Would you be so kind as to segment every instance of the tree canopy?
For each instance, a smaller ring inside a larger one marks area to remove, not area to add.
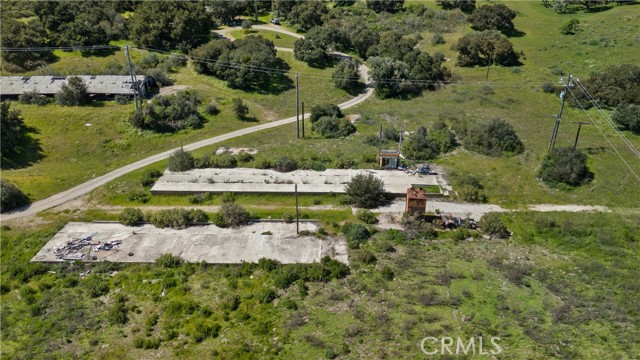
[[[464,147],[468,149],[485,155],[497,157],[503,155],[523,153],[524,146],[511,125],[502,119],[495,119],[487,123],[482,123],[477,125],[468,132],[464,139]]]
[[[613,121],[624,128],[635,132],[640,134],[640,105],[632,104],[622,104],[617,106],[612,114]]]
[[[437,122],[430,132],[423,126],[418,127],[416,130],[404,143],[402,151],[404,156],[412,160],[427,160],[437,157],[439,154],[448,152],[456,146],[455,136],[444,122]]]
[[[0,113],[0,137],[1,135],[0,146],[2,157],[13,153],[15,148],[24,129],[24,120],[19,110],[10,109],[10,102],[1,102],[0,105],[1,112]]]
[[[337,65],[335,70],[333,74],[332,73],[332,78],[336,87],[351,92],[357,91],[361,88],[362,84],[360,77],[359,67],[360,65],[359,61],[355,59],[344,59]]]
[[[247,0],[221,1],[217,0],[207,0],[207,7],[213,16],[213,18],[220,22],[220,23],[229,25],[238,16],[246,13],[248,8],[251,4],[251,2]]]
[[[23,48],[40,47],[46,45],[46,33],[40,21],[36,20],[25,23],[19,22],[12,18],[4,15],[0,24],[0,35],[3,48]],[[11,64],[19,69],[29,70],[43,65],[53,60],[53,53],[49,51],[18,51],[12,52],[6,51],[2,51],[1,55],[3,60]]]
[[[84,81],[79,77],[75,76],[67,77],[66,82],[62,84],[60,90],[56,93],[55,97],[57,102],[62,105],[71,106],[75,106],[84,105],[88,103],[89,99],[87,92],[87,86]]]
[[[366,7],[378,13],[381,12],[386,12],[393,13],[403,9],[404,4],[404,0],[366,0]]]
[[[516,12],[509,8],[503,4],[497,4],[495,5],[484,5],[474,10],[473,14],[468,19],[474,29],[479,31],[490,30],[498,30],[506,33],[515,31],[515,27],[512,20],[516,17]]]
[[[600,72],[593,75],[587,80],[583,84],[587,90],[600,106],[614,107],[623,104],[633,104],[640,105],[640,65],[632,64],[611,65]],[[586,95],[576,90],[574,94],[582,106],[587,107],[592,105]]]
[[[345,190],[346,194],[349,198],[351,203],[360,208],[374,208],[386,204],[389,199],[389,194],[384,188],[384,182],[372,174],[358,174],[351,179],[347,184]]]
[[[188,128],[199,128],[205,121],[196,109],[201,101],[197,95],[192,91],[182,91],[175,94],[155,97],[152,101],[137,110],[131,115],[130,120],[131,124],[142,129],[148,129],[159,132],[173,132]]]
[[[519,55],[515,52],[511,43],[508,38],[503,35],[498,31],[492,30],[485,30],[487,31],[469,33],[460,38],[455,48],[459,52],[457,60],[459,66],[473,66],[477,65],[486,66],[491,64],[495,64],[505,66],[514,66],[519,64]]]
[[[311,110],[311,113],[309,121],[313,123],[323,117],[327,116],[332,117],[336,117],[338,118],[343,117],[341,110],[337,105],[333,104],[322,104],[314,106]]]
[[[468,13],[472,12],[475,8],[476,0],[437,0],[438,5],[440,5],[444,9],[454,9],[458,8],[464,12]]]
[[[588,182],[593,178],[593,174],[589,170],[586,164],[587,156],[579,150],[569,147],[561,147],[552,149],[542,162],[538,175],[545,182],[551,185],[555,185],[561,183],[573,186],[578,186]]]
[[[23,205],[26,205],[29,201],[26,195],[14,184],[3,179],[0,182],[0,212],[4,213],[5,212],[10,211]]]
[[[339,118],[334,116],[324,116],[313,122],[313,131],[318,133],[324,138],[339,138],[348,136],[356,131],[355,127],[347,120],[343,118]]]
[[[293,6],[287,17],[288,22],[298,29],[306,31],[314,27],[322,25],[323,21],[322,16],[328,13],[328,9],[324,3],[316,0],[304,1]]]
[[[131,40],[137,45],[145,47],[168,49],[178,49],[185,51],[208,41],[213,23],[210,14],[206,11],[204,2],[171,1],[144,1],[137,7],[133,16],[129,19],[130,33]]]

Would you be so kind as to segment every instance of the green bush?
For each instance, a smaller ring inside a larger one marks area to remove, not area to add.
[[[207,192],[208,193],[198,193],[190,196],[189,198],[189,202],[194,205],[201,204],[211,201],[213,197],[212,194]]]
[[[128,309],[126,306],[126,297],[122,294],[118,294],[115,298],[115,302],[109,311],[107,315],[109,322],[113,325],[125,325],[128,320]]]
[[[386,280],[390,281],[394,279],[395,275],[395,274],[392,269],[388,266],[384,266],[381,270],[381,276]]]
[[[258,261],[258,267],[264,271],[269,272],[271,272],[279,268],[280,264],[277,260],[270,259],[266,258],[260,258]]]
[[[319,119],[313,123],[313,131],[317,132],[324,138],[337,138],[346,137],[356,132],[356,127],[347,120],[343,118],[332,117],[328,116],[324,116]]]
[[[376,214],[375,214],[369,210],[365,209],[360,209],[356,211],[356,217],[361,221],[362,221],[367,224],[374,224],[378,222],[378,220]]]
[[[143,172],[143,173],[141,181],[141,185],[144,187],[148,187],[153,185],[162,175],[162,174],[163,173],[158,170],[154,169],[148,169]]]
[[[277,294],[274,288],[265,288],[260,291],[258,295],[258,299],[261,304],[267,304],[272,302],[277,298]]]
[[[133,344],[135,348],[148,350],[149,349],[157,349],[160,347],[161,341],[159,338],[148,338],[138,337],[134,339]]]
[[[191,337],[198,343],[201,342],[207,338],[216,338],[219,334],[221,327],[218,323],[209,324],[203,321],[199,321],[195,323],[195,324],[190,333]]]
[[[192,170],[195,166],[195,162],[194,158],[190,153],[186,151],[181,147],[173,152],[169,159],[168,165],[168,169],[173,172],[178,172]]]
[[[19,102],[25,104],[45,105],[49,102],[48,98],[44,95],[42,95],[36,90],[32,90],[34,91],[26,91],[22,93],[19,97]]]
[[[296,170],[298,167],[297,162],[293,159],[287,156],[282,156],[276,161],[275,165],[275,169],[280,172],[290,172]]]
[[[502,221],[498,213],[488,213],[483,215],[478,224],[482,232],[492,237],[501,238],[506,238],[511,235]]]
[[[56,93],[55,97],[57,102],[62,105],[69,106],[75,106],[84,105],[89,102],[89,97],[87,91],[87,86],[84,81],[80,77],[74,76],[70,76],[66,78],[66,82],[62,84],[60,90]]]
[[[581,22],[577,19],[570,19],[568,22],[563,25],[561,29],[561,33],[565,35],[572,35],[578,32],[580,23]]]
[[[446,42],[444,38],[441,33],[437,33],[432,36],[431,43],[433,45],[445,44]]]
[[[222,307],[224,310],[231,311],[235,311],[239,308],[240,304],[240,297],[236,294],[231,294],[226,296],[225,296],[222,301]]]
[[[119,217],[119,222],[124,225],[129,226],[134,226],[144,221],[144,217],[142,211],[137,208],[125,208],[121,213]]]
[[[131,190],[127,195],[127,199],[130,201],[135,202],[146,203],[150,200],[150,196],[149,192],[148,192],[143,189],[139,189],[135,190]]]
[[[233,168],[237,167],[238,163],[237,159],[232,155],[230,154],[221,154],[221,155],[214,157],[211,161],[211,166],[215,168]]]
[[[465,148],[479,153],[485,155],[497,157],[504,155],[523,153],[524,146],[511,125],[505,121],[500,119],[495,119],[490,122],[477,125],[469,131],[464,140],[464,144]]]
[[[355,262],[360,262],[367,265],[374,264],[377,262],[377,258],[375,256],[371,251],[367,250],[359,250],[353,253],[352,252],[352,257]]]
[[[200,128],[204,123],[204,119],[200,114],[197,109],[201,101],[194,91],[181,91],[176,94],[160,96],[156,96],[153,100],[137,110],[132,114],[129,120],[132,125],[141,129],[147,129],[159,132],[174,132],[189,128]]]
[[[350,202],[354,205],[361,208],[374,208],[386,204],[390,197],[384,188],[384,182],[372,174],[358,174],[351,179],[346,186],[345,192],[348,197]]]
[[[220,113],[220,111],[216,103],[212,102],[211,102],[207,104],[205,108],[205,112],[210,115],[214,116]]]
[[[326,166],[321,162],[317,161],[314,161],[311,166],[311,169],[315,171],[321,172],[326,170]]]
[[[242,163],[247,163],[253,161],[254,157],[252,154],[248,153],[243,151],[244,152],[240,152],[237,156],[237,160]]]
[[[185,261],[178,256],[169,253],[165,253],[158,257],[155,262],[156,265],[159,266],[166,268],[176,268],[180,266]]]
[[[0,182],[0,212],[5,212],[10,211],[24,205],[28,204],[29,201],[26,195],[14,184],[2,179]]]
[[[640,105],[632,104],[621,104],[616,107],[611,116],[613,121],[625,129],[627,129],[640,134]]]
[[[148,215],[146,220],[159,228],[165,228],[182,229],[201,223],[209,221],[206,213],[199,209],[192,209],[188,210],[181,208],[173,208],[158,211]]]
[[[318,120],[323,117],[329,117],[342,118],[343,116],[341,110],[337,105],[333,104],[324,104],[315,106],[311,110],[311,114],[309,120],[311,123],[315,123]]]
[[[240,98],[234,98],[233,101],[233,109],[234,113],[238,119],[243,120],[245,119],[248,114],[249,110],[248,108]]]
[[[562,183],[572,186],[579,186],[592,180],[593,175],[587,167],[586,163],[587,159],[586,155],[579,150],[569,147],[553,148],[546,156],[541,165],[538,175],[544,182],[553,185]]]
[[[458,185],[456,191],[460,199],[464,201],[476,203],[485,203],[487,200],[486,195],[483,193],[484,187],[476,176],[467,174],[459,177],[457,181]]]
[[[240,205],[233,203],[224,203],[221,208],[219,213],[222,218],[222,223],[215,225],[221,227],[238,227],[249,224],[252,218],[248,211]],[[220,221],[220,218],[216,218],[216,221]]]
[[[107,280],[95,274],[88,276],[84,282],[84,286],[86,289],[88,294],[91,298],[95,298],[99,297],[108,293],[110,289],[109,284]]]
[[[360,224],[355,224],[347,223],[342,227],[342,231],[346,238],[349,248],[354,249],[359,248],[361,245],[363,243],[370,238],[371,234],[368,229],[364,226]]]

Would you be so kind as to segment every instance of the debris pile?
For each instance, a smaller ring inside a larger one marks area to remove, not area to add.
[[[92,233],[75,238],[65,244],[54,249],[54,253],[57,258],[64,260],[79,260],[90,259],[90,253],[92,249],[97,252],[104,251],[116,250],[122,242],[121,240],[114,240],[103,242],[98,242],[92,241],[96,233]],[[92,260],[96,260],[93,256]]]

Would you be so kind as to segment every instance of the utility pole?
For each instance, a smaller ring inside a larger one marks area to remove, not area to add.
[[[136,110],[138,109],[137,88],[137,85],[134,77],[133,70],[131,63],[131,61],[129,51],[129,47],[127,44],[125,47],[125,54],[127,58],[128,62],[129,70],[131,78],[134,97],[134,101]]]
[[[383,130],[382,123],[380,123],[379,132],[378,150],[378,157],[380,156],[381,150],[382,138],[382,134]]]
[[[305,123],[304,118],[305,114],[304,107],[304,102],[301,102],[301,114],[302,132],[302,137],[304,140],[305,136]]]
[[[298,197],[298,193],[297,184],[294,185],[295,191],[296,209],[296,233],[299,234],[299,214]]]
[[[554,148],[558,133],[560,123],[565,103],[565,99],[570,87],[573,87],[572,80],[572,74],[569,74],[568,78],[563,90],[560,95],[561,100],[561,107],[559,112],[555,118],[555,123],[550,144],[548,150],[549,152]]]
[[[299,140],[300,136],[300,132],[299,117],[299,77],[300,73],[296,73],[296,125],[297,137]]]
[[[586,122],[573,122],[571,123],[578,124],[578,128],[574,144],[574,149],[576,149],[582,125],[588,125],[592,123]]]
[[[257,24],[258,20],[258,15],[257,0],[254,0],[254,5],[255,17],[255,21]]]
[[[491,64],[491,58],[494,51],[494,48],[492,43],[489,44],[490,50],[490,52],[488,57],[487,70],[485,80],[485,82],[488,82],[489,72]]]
[[[401,126],[399,136],[398,153],[399,155],[401,152],[402,138],[403,132],[403,128],[401,124]]]

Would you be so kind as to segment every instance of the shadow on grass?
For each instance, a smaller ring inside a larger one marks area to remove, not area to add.
[[[505,32],[504,33],[507,37],[512,38],[516,38],[523,37],[527,34],[526,33],[517,29],[513,29],[513,30]]]
[[[1,169],[4,170],[18,169],[28,167],[45,157],[39,139],[33,137],[34,134],[39,134],[39,131],[35,128],[24,125],[23,130],[19,136],[17,143],[18,145],[11,150],[10,154],[2,157]]]
[[[120,48],[114,48],[110,49],[90,50],[83,51],[80,51],[80,53],[83,58],[92,57],[107,57],[113,55],[118,51],[120,51]]]

